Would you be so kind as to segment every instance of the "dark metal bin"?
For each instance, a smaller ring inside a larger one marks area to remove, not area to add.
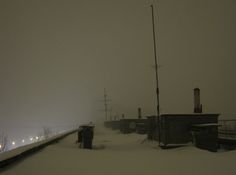
[[[87,149],[92,149],[92,142],[94,135],[94,125],[84,125],[80,126],[80,127],[78,131],[78,143],[80,143],[80,147]]]

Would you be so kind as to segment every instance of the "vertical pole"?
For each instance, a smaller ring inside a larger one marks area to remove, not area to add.
[[[108,115],[107,112],[108,114],[107,105],[107,97],[106,90],[104,87],[104,100],[105,114],[105,120],[108,121]]]
[[[110,108],[110,122],[112,119],[112,105]]]
[[[156,126],[158,126],[158,135],[159,145],[160,147],[161,140],[159,139],[161,139],[160,135],[161,137],[160,120],[160,109],[159,92],[159,83],[158,70],[157,57],[156,40],[155,27],[153,5],[151,5],[152,18],[152,22],[153,36],[153,42],[154,52],[155,68],[156,85],[156,90],[157,106],[157,117]]]

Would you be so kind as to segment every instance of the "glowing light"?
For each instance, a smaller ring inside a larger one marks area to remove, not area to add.
[[[36,140],[38,140],[40,138],[36,136]]]
[[[15,141],[14,142],[13,140],[12,145],[15,145]]]
[[[2,146],[0,143],[0,148],[1,150]]]
[[[31,137],[30,140],[31,141],[34,139]]]
[[[26,141],[23,139],[22,142],[23,143]]]

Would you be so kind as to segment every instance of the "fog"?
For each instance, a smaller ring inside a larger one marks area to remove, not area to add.
[[[150,3],[154,4],[157,39],[157,43],[160,84],[160,99],[161,113],[193,113],[193,88],[197,87],[201,88],[201,99],[204,113],[220,113],[231,118],[236,117],[235,103],[236,95],[235,68],[236,42],[236,2],[232,0],[161,0],[157,1],[145,0],[44,0],[37,1],[27,0],[0,0],[0,131],[15,136],[38,134],[44,126],[58,129],[92,121],[103,120],[103,91],[105,87],[110,98],[109,109],[112,105],[112,115],[120,115],[124,113],[126,117],[137,117],[137,107],[142,107],[143,115],[152,115],[156,113],[155,79],[151,14]]]

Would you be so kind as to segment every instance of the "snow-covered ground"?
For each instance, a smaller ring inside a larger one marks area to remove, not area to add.
[[[236,151],[213,153],[195,148],[190,146],[166,150],[159,149],[156,142],[146,142],[142,143],[146,136],[144,135],[131,134],[125,135],[121,134],[117,131],[113,131],[100,127],[95,127],[94,150],[89,150],[79,149],[75,142],[76,138],[76,134],[73,134],[60,141],[59,143],[51,145],[39,152],[25,159],[1,172],[2,175],[74,175],[90,175],[94,174],[99,175],[168,175],[236,175],[236,169],[235,163],[236,159]]]

